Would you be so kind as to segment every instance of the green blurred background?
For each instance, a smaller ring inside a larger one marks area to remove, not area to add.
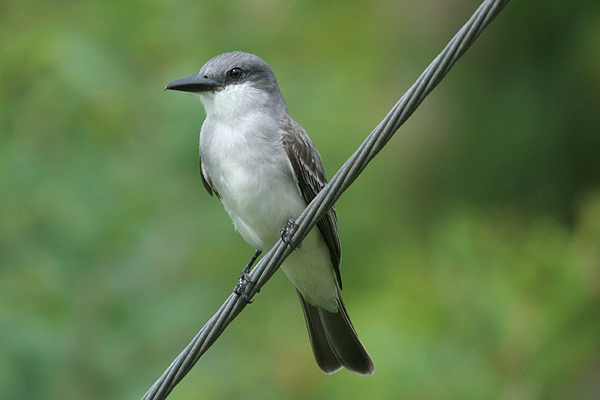
[[[238,235],[216,199],[204,192],[198,173],[197,137],[204,114],[194,95],[162,91],[167,82],[196,72],[207,59],[225,51],[242,50],[258,54],[273,66],[292,115],[313,136],[330,178],[477,7],[479,1],[281,1],[103,0],[5,1],[0,2],[0,389],[1,399],[139,399],[232,290],[239,272],[253,251]],[[344,297],[357,330],[378,367],[374,377],[360,377],[344,371],[324,376],[313,361],[301,311],[294,290],[283,274],[278,272],[169,397],[173,399],[600,399],[600,1],[512,1],[337,204],[343,250]]]

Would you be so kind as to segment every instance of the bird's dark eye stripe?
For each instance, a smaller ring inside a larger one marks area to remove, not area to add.
[[[229,73],[230,77],[234,79],[238,79],[242,77],[243,73],[243,70],[240,68],[236,68],[238,67],[231,69]]]

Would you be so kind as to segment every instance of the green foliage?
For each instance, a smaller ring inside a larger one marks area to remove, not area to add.
[[[195,97],[162,91],[168,81],[194,73],[209,58],[224,51],[243,50],[260,54],[274,69],[293,117],[305,127],[321,151],[328,176],[332,175],[477,6],[477,2],[341,2],[89,0],[81,1],[4,2],[0,6],[0,386],[1,399],[135,399],[141,396],[227,296],[253,250],[236,234],[219,204],[202,190],[197,166],[197,136],[203,116]],[[343,248],[344,297],[359,334],[376,363],[377,373],[369,379],[344,372],[325,377],[314,364],[296,296],[283,274],[277,274],[173,393],[172,399],[325,399],[348,398],[409,399],[588,399],[600,397],[597,380],[600,357],[600,110],[600,3],[592,0],[566,3],[536,1],[511,3],[337,204]]]

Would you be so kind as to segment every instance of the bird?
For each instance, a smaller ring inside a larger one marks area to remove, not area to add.
[[[261,252],[269,250],[281,236],[283,227],[289,227],[327,183],[320,155],[305,130],[291,118],[273,71],[265,61],[256,55],[238,51],[217,55],[204,64],[199,73],[170,82],[165,89],[196,93],[207,112],[200,133],[199,144],[201,179],[208,193],[217,197],[233,222],[235,228],[256,251],[247,268],[248,269]],[[296,289],[303,311],[315,360],[320,369],[326,374],[331,374],[343,368],[360,375],[373,375],[375,368],[373,362],[357,335],[340,294],[342,285],[340,271],[341,251],[336,212],[333,206],[284,262],[281,267]]]

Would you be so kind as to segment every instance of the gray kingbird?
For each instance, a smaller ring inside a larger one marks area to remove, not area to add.
[[[246,241],[257,250],[249,265],[248,269],[261,251],[270,249],[279,238],[284,227],[300,215],[307,205],[327,183],[319,153],[303,128],[291,118],[273,72],[267,63],[256,55],[240,52],[229,52],[214,57],[203,66],[198,74],[176,80],[167,85],[166,89],[197,93],[206,110],[206,117],[200,132],[200,164],[202,181],[209,194],[215,193],[232,220],[236,229]],[[340,295],[341,284],[340,271],[341,253],[336,214],[333,207],[306,237],[303,242],[286,260],[281,267],[296,288],[301,302],[316,362],[324,373],[331,374],[344,367],[357,374],[370,375],[374,374],[374,364],[357,336]]]

